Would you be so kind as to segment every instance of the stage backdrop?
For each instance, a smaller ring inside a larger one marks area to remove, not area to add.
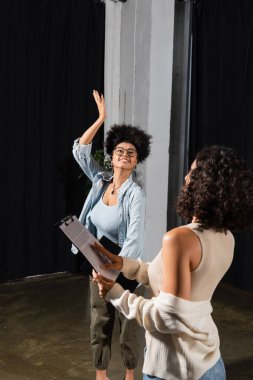
[[[220,144],[233,147],[243,155],[249,165],[253,169],[253,36],[253,0],[200,0],[194,2],[193,23],[193,54],[192,101],[190,137],[190,160],[192,161],[197,151],[206,145],[215,144]],[[235,257],[232,267],[227,274],[226,279],[239,287],[246,289],[253,289],[253,233],[244,233],[236,235],[236,242]]]
[[[81,135],[97,116],[97,112],[92,95],[92,88],[103,92],[105,5],[91,0],[3,0],[1,4],[0,19],[0,44],[1,144],[1,180],[2,186],[0,273],[0,280],[18,279],[26,276],[78,269],[80,259],[69,253],[70,245],[65,237],[53,224],[61,218],[72,212],[79,215],[89,185],[85,180],[71,153],[73,140]],[[103,140],[103,130],[94,141],[94,149],[101,147]]]

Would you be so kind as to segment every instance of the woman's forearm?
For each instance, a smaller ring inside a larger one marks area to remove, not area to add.
[[[79,140],[79,143],[82,144],[86,145],[91,143],[93,140],[93,139],[97,132],[104,122],[104,119],[102,118],[98,118],[83,134]]]

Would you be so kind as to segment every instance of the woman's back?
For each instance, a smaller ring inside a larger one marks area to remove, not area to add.
[[[216,287],[229,268],[232,262],[234,249],[234,237],[230,231],[225,232],[217,232],[212,229],[204,229],[198,228],[198,224],[192,223],[187,225],[199,238],[201,245],[202,255],[200,263],[196,269],[191,274],[191,290],[190,301],[199,301],[211,299],[211,298]]]
[[[229,268],[232,262],[234,249],[234,238],[230,230],[225,233],[216,232],[212,229],[205,230],[200,228],[197,223],[192,223],[178,228],[189,228],[198,236],[201,246],[201,259],[199,264],[196,269],[191,272],[191,280],[190,301],[202,301],[211,299],[214,291],[220,281]],[[149,266],[148,271],[149,283],[152,293],[157,297],[162,287],[163,266],[162,259],[162,249]]]

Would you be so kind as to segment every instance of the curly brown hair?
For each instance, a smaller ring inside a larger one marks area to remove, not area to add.
[[[130,143],[135,146],[138,156],[138,162],[143,162],[147,158],[150,153],[150,147],[152,136],[147,133],[143,130],[136,126],[129,125],[125,124],[120,125],[114,124],[107,133],[105,143],[104,145],[107,153],[111,156],[115,148],[119,143],[126,142]]]
[[[190,171],[190,181],[183,186],[177,200],[176,208],[179,215],[188,222],[195,216],[201,227],[205,229],[213,228],[217,231],[229,230],[234,231],[253,230],[253,174],[247,167],[245,162],[241,156],[231,148],[214,145],[203,149],[196,155],[196,167]]]

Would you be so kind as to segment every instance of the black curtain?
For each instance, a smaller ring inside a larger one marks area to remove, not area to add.
[[[194,159],[196,152],[206,145],[217,144],[233,147],[242,154],[251,169],[253,169],[253,151],[252,147],[253,141],[253,0],[201,0],[194,2],[193,13],[193,39],[191,113],[190,140],[190,162]],[[252,274],[253,266],[253,233],[248,233],[236,234],[236,245],[234,262],[226,277],[228,281],[239,287],[246,289],[253,289],[253,278]]]
[[[97,111],[92,95],[92,88],[103,92],[105,8],[103,4],[88,0],[3,0],[1,4],[0,19],[0,55],[1,151],[2,202],[1,225],[0,280],[18,279],[26,276],[64,271],[74,271],[79,268],[80,258],[70,254],[70,244],[62,233],[53,225],[60,219],[70,213],[79,214],[89,186],[71,153],[73,140],[81,135],[97,116]],[[102,129],[94,141],[94,149],[101,147],[103,140]]]

